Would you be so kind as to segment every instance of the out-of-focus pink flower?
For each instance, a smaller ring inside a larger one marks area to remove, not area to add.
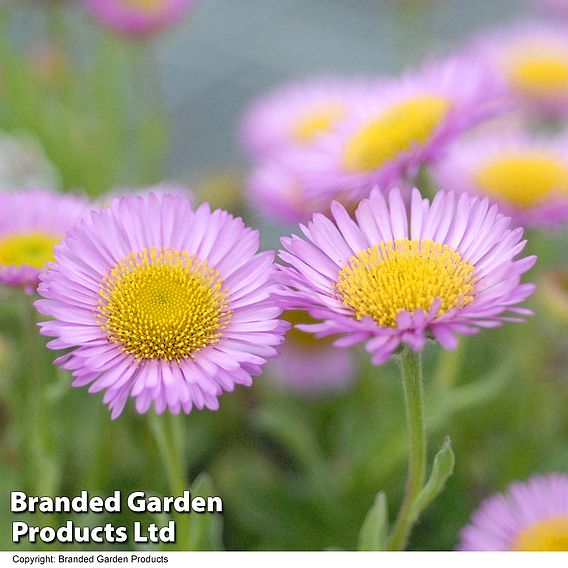
[[[568,0],[534,0],[535,3],[540,7],[550,12],[554,15],[564,16],[568,17]]]
[[[340,190],[349,196],[367,197],[374,184],[385,189],[399,184],[401,179],[413,179],[422,165],[432,163],[460,133],[503,109],[506,103],[502,95],[503,91],[492,78],[485,67],[466,57],[458,56],[426,65],[422,69],[382,85],[375,97],[364,101],[350,112],[349,117],[328,135],[324,136],[305,151],[297,153],[297,169],[304,172],[307,191],[319,195],[327,194],[330,199]]]
[[[26,190],[28,191],[0,193],[0,284],[13,287],[19,287],[28,293],[33,293],[38,285],[40,274],[54,258],[54,247],[60,243],[66,234],[88,211],[88,201],[72,195],[65,195],[43,190]]]
[[[564,136],[556,138],[537,137],[522,131],[501,133],[488,132],[474,138],[456,143],[432,172],[438,187],[487,196],[498,204],[504,213],[512,217],[515,222],[524,226],[542,228],[568,223],[568,138]]]
[[[101,23],[110,28],[127,36],[140,37],[152,35],[181,20],[196,5],[196,0],[83,0],[85,5]]]
[[[297,327],[293,327],[286,335],[284,344],[280,345],[280,355],[268,364],[267,374],[279,388],[297,395],[309,397],[329,395],[345,391],[354,383],[357,367],[355,353],[351,350],[339,349],[333,345],[333,340],[328,338],[316,339],[312,334],[301,331]],[[294,325],[310,323],[315,323],[305,312],[285,312],[282,317]]]
[[[564,474],[551,474],[544,476],[535,476],[524,482],[516,482],[510,485],[505,493],[495,495],[486,499],[474,514],[469,525],[464,528],[461,534],[460,550],[477,551],[568,551],[568,476]]]
[[[358,202],[346,192],[339,190],[331,196],[327,193],[320,194],[308,191],[300,164],[300,158],[295,156],[293,150],[263,161],[254,167],[248,179],[246,186],[247,198],[251,208],[268,218],[283,224],[293,224],[308,221],[315,212],[328,213],[332,199],[338,201],[350,209]]]
[[[369,98],[372,100],[379,83],[366,80],[328,77],[301,81],[287,84],[260,97],[248,109],[242,122],[240,135],[242,145],[251,158],[256,159],[277,155],[286,150],[310,146],[323,136],[336,129],[344,120],[350,116],[354,109]]]
[[[473,50],[480,61],[484,61],[496,80],[500,82],[512,98],[534,112],[568,114],[568,29],[566,25],[528,22],[518,24],[509,29],[502,29],[490,34],[485,34],[474,43]]]

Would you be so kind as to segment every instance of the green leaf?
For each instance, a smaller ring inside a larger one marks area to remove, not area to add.
[[[382,491],[377,494],[373,505],[369,511],[363,523],[359,534],[358,547],[358,551],[376,551],[387,550],[388,530],[388,512],[386,495]]]
[[[435,457],[431,473],[426,485],[421,490],[413,504],[411,512],[411,517],[415,522],[420,515],[434,500],[442,491],[448,479],[453,473],[455,462],[455,457],[451,445],[451,440],[447,436],[441,448]]]
[[[188,546],[189,550],[196,551],[216,551],[224,549],[222,538],[223,517],[221,513],[197,513],[193,510],[190,515]],[[206,473],[202,473],[196,478],[191,486],[190,491],[192,499],[198,496],[205,498],[217,495],[216,491],[210,476]]]

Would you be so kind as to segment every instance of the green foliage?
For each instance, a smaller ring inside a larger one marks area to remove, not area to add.
[[[417,520],[420,516],[441,493],[447,481],[453,472],[455,463],[455,457],[451,447],[451,442],[449,438],[446,438],[442,447],[435,456],[430,476],[427,482],[417,497],[413,505],[410,516],[413,520]]]
[[[153,59],[146,45],[137,43],[130,45],[111,35],[96,34],[67,15],[65,7],[58,2],[48,2],[44,8],[54,24],[45,46],[61,58],[60,68],[48,74],[37,72],[25,47],[12,39],[11,18],[19,8],[8,5],[0,7],[0,60],[2,64],[2,90],[0,98],[0,131],[31,134],[40,141],[47,155],[61,172],[66,189],[83,191],[96,196],[120,186],[148,185],[162,180],[165,155],[167,148],[164,116],[159,102],[156,98],[156,69],[152,68]],[[79,43],[93,55],[86,61],[73,51]]]
[[[379,492],[376,497],[374,503],[366,517],[360,530],[357,549],[361,551],[383,551],[388,550],[388,534],[389,524],[388,520],[387,497],[383,492]]]
[[[222,533],[222,517],[221,513],[204,514],[192,513],[194,515],[191,521],[190,525],[189,550],[202,551],[214,551],[223,550]],[[191,497],[201,496],[205,498],[218,495],[211,478],[208,474],[204,473],[196,478],[191,487]]]

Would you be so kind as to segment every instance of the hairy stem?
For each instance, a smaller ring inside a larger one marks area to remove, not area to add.
[[[389,543],[389,550],[401,550],[405,548],[414,523],[411,513],[413,504],[424,484],[426,468],[426,436],[425,429],[421,354],[413,352],[410,348],[405,347],[402,353],[401,360],[402,379],[405,397],[405,405],[409,444],[409,455],[407,481],[402,505],[392,531]]]

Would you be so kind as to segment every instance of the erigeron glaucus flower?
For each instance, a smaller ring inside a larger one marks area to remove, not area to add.
[[[79,197],[41,190],[28,190],[26,191],[0,193],[0,285],[23,288],[28,294],[34,292],[39,282],[40,274],[54,257],[54,248],[63,238],[68,230],[72,228],[88,210],[87,201]]]
[[[106,391],[103,400],[111,409],[113,419],[121,413],[129,397],[135,398],[137,411],[144,414],[153,403],[157,412],[189,413],[193,407],[217,409],[219,395],[239,385],[249,386],[268,358],[276,354],[275,345],[281,343],[287,324],[277,319],[280,309],[269,299],[272,291],[273,253],[258,253],[259,241],[258,231],[247,228],[242,221],[221,210],[211,211],[207,203],[193,210],[190,201],[180,195],[149,195],[114,199],[110,206],[93,213],[70,232],[55,254],[56,261],[43,276],[39,291],[43,299],[36,302],[37,310],[53,319],[42,323],[42,334],[56,338],[47,345],[54,349],[73,349],[56,361],[60,366],[73,372],[75,386],[90,385],[89,392]]]
[[[331,198],[328,194],[319,195],[316,191],[308,190],[301,168],[297,168],[298,162],[290,152],[286,152],[279,156],[265,160],[254,167],[247,181],[246,188],[247,197],[251,207],[269,219],[285,224],[293,224],[308,221],[315,212],[328,213],[332,199],[340,201],[347,207],[351,208],[357,203],[356,196],[351,196],[346,192],[337,191]]]
[[[142,37],[154,34],[182,19],[196,5],[196,0],[83,0],[85,5],[101,23],[116,31],[132,37]]]
[[[487,196],[499,204],[504,213],[512,217],[514,221],[525,226],[548,227],[568,222],[568,136],[554,139],[538,137],[525,133],[493,133],[462,141],[454,145],[433,171],[433,176],[438,186]]]
[[[272,361],[266,375],[282,390],[299,396],[310,397],[316,397],[335,394],[345,391],[354,383],[357,367],[356,357],[352,350],[334,348],[332,339],[316,339],[312,334],[301,331],[296,326],[286,333],[285,341],[281,347],[279,356]],[[295,326],[299,324],[313,323],[313,319],[304,312],[285,312],[282,317]]]
[[[286,149],[308,147],[320,138],[334,129],[352,112],[353,108],[375,93],[377,86],[359,79],[318,78],[288,84],[264,95],[254,102],[245,114],[241,127],[241,141],[244,148],[252,158],[257,159],[277,154]]]
[[[504,494],[498,494],[486,499],[472,517],[471,524],[464,528],[461,534],[460,549],[468,551],[568,551],[568,474],[550,474],[543,476],[535,476],[524,482],[516,482],[510,485]]]
[[[485,61],[496,80],[500,81],[512,97],[529,108],[539,112],[568,114],[568,28],[555,24],[544,24],[528,23],[518,25],[507,31],[501,30],[493,35],[480,38],[474,50],[480,59]]]
[[[564,16],[568,16],[568,0],[535,0],[536,4],[544,9],[548,10],[556,15]]]
[[[431,204],[413,189],[409,211],[397,189],[390,191],[387,201],[378,189],[374,189],[370,197],[359,204],[353,220],[339,203],[332,203],[332,220],[318,213],[306,227],[301,226],[305,239],[296,236],[281,239],[285,248],[279,255],[287,265],[280,275],[284,288],[279,294],[283,308],[307,310],[320,323],[300,327],[321,336],[341,334],[335,345],[346,346],[365,340],[374,364],[382,364],[404,343],[415,351],[422,350],[427,336],[432,336],[448,349],[456,348],[456,334],[474,334],[481,328],[498,326],[504,321],[519,321],[514,315],[527,315],[529,311],[517,306],[533,292],[534,285],[520,283],[522,274],[534,264],[536,257],[514,258],[523,250],[522,229],[508,229],[510,219],[499,213],[496,205],[490,206],[488,201],[462,194],[438,192]]]
[[[446,60],[427,65],[417,72],[410,73],[383,86],[377,96],[354,109],[348,118],[333,132],[322,138],[308,151],[298,155],[298,167],[304,170],[309,188],[317,193],[327,192],[332,195],[339,189],[365,197],[374,184],[384,187],[392,186],[403,178],[412,180],[422,165],[432,162],[458,134],[502,109],[504,104],[501,93],[483,67],[464,57],[453,57]]]

